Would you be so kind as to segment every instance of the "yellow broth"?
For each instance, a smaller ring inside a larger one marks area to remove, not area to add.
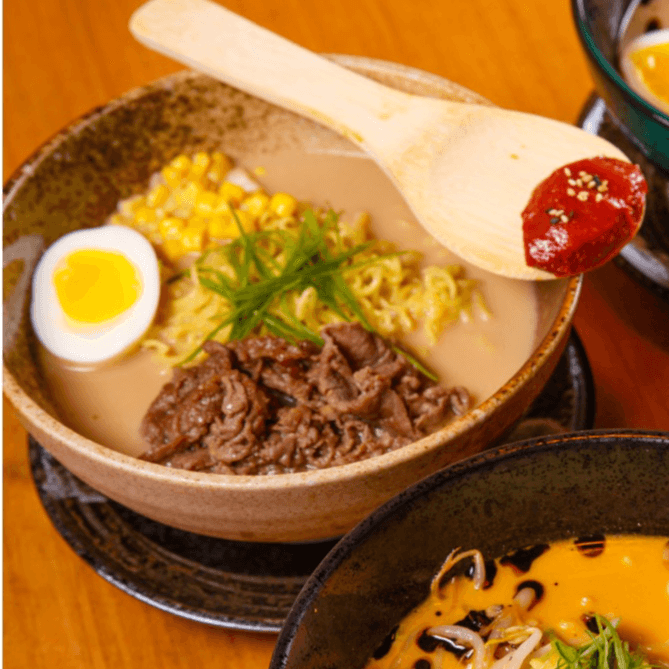
[[[425,630],[436,626],[451,625],[464,619],[470,611],[483,611],[494,605],[502,605],[514,614],[517,623],[534,626],[546,632],[551,630],[561,641],[580,647],[591,640],[585,623],[595,612],[611,621],[619,619],[618,634],[652,662],[669,666],[669,542],[666,537],[612,536],[578,544],[574,540],[558,542],[544,547],[534,547],[515,556],[495,560],[496,571],[490,587],[475,589],[471,578],[459,575],[432,595],[400,623],[390,650],[383,657],[369,661],[366,669],[433,666],[435,655],[422,649],[417,641]],[[528,611],[521,611],[513,599],[520,585],[529,581],[539,583],[543,594]],[[439,653],[444,669],[462,669],[468,662],[458,660],[452,652]],[[526,572],[518,570],[519,566],[529,566]]]

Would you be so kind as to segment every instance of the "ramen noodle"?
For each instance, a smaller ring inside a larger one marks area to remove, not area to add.
[[[225,298],[204,286],[201,267],[234,280],[235,272],[229,255],[230,241],[246,233],[263,256],[268,267],[284,267],[292,248],[302,233],[305,216],[312,214],[323,231],[324,240],[331,253],[347,253],[356,248],[363,248],[342,265],[341,274],[371,328],[384,337],[399,337],[414,330],[422,323],[428,342],[434,344],[443,330],[457,320],[470,318],[474,306],[485,318],[487,311],[476,282],[465,277],[463,267],[456,265],[421,267],[420,253],[409,251],[400,252],[393,244],[375,239],[369,229],[369,216],[363,213],[350,223],[330,210],[315,210],[286,193],[268,194],[246,174],[233,166],[227,157],[219,153],[198,153],[192,158],[178,156],[157,175],[146,193],[122,202],[110,222],[131,226],[145,234],[158,250],[164,262],[163,300],[157,319],[141,345],[157,352],[165,361],[173,365],[183,362],[211,333],[215,323],[230,316],[231,306]],[[334,322],[356,319],[350,310],[341,312],[322,301],[312,285],[298,292],[292,291],[270,308],[272,312],[283,317],[293,316],[314,333]],[[226,342],[231,332],[229,326],[216,333],[215,340]],[[189,271],[179,271],[199,254],[205,254]],[[258,280],[257,270],[250,280]]]

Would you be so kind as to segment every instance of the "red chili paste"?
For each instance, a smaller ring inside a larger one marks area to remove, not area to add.
[[[625,242],[634,236],[642,222],[647,184],[638,166],[624,161],[605,157],[596,157],[578,161],[560,168],[537,186],[522,214],[526,264],[561,276],[570,276],[598,267],[613,257]]]

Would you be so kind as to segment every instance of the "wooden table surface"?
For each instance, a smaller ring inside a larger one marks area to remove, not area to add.
[[[593,86],[572,22],[568,1],[522,0],[344,0],[317,2],[310,0],[227,0],[225,6],[315,51],[347,53],[395,61],[442,75],[478,92],[497,104],[573,123]],[[71,550],[51,524],[38,500],[28,467],[26,434],[5,400],[4,423],[4,660],[7,669],[30,667],[105,669],[222,667],[254,669],[268,666],[276,636],[218,629],[175,617],[128,596],[101,578]],[[141,0],[4,0],[4,180],[44,141],[74,118],[132,88],[182,68],[136,43],[127,30],[128,19]],[[610,265],[587,276],[575,323],[586,349],[595,376],[597,405],[596,427],[635,427],[669,431],[669,308],[634,283],[616,266]]]

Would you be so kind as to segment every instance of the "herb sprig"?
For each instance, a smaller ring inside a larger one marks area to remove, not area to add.
[[[330,210],[320,223],[312,209],[304,212],[302,225],[297,236],[285,230],[265,230],[257,232],[245,232],[233,208],[230,208],[240,234],[238,238],[212,251],[204,253],[194,264],[199,284],[221,296],[231,305],[229,312],[206,337],[205,341],[212,339],[224,328],[230,327],[229,340],[242,339],[249,335],[261,324],[272,334],[290,341],[308,340],[322,347],[322,338],[298,319],[288,304],[288,294],[293,291],[300,293],[310,287],[314,287],[318,299],[345,321],[355,319],[370,332],[374,331],[342,274],[347,271],[402,254],[398,252],[377,255],[352,262],[354,258],[370,248],[371,242],[359,244],[349,249],[344,249],[338,234],[338,215]],[[233,278],[206,263],[212,253],[221,253],[232,271]],[[393,347],[424,374],[436,381],[436,376],[405,351]],[[285,248],[285,259],[281,262],[268,251],[268,247]],[[202,349],[201,344],[181,364],[185,364],[195,359]],[[327,233],[333,233],[336,241],[332,250],[327,242]],[[277,309],[269,310],[278,301],[281,308],[279,316]]]
[[[559,656],[556,669],[648,669],[652,667],[640,653],[630,651],[629,644],[621,639],[616,629],[616,625],[603,616],[595,614],[594,619],[598,629],[598,635],[588,633],[592,641],[580,647],[574,647],[555,638],[550,641]]]

